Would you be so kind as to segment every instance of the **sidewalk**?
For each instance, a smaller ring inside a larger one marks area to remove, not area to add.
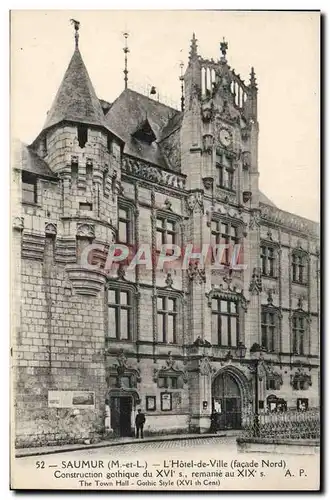
[[[146,437],[143,440],[131,437],[119,438],[115,438],[110,440],[92,444],[71,444],[65,445],[25,448],[16,449],[15,456],[17,458],[44,455],[89,449],[112,447],[141,443],[168,441],[177,441],[189,439],[192,440],[204,438],[220,438],[240,435],[242,431],[220,431],[216,434],[179,434],[155,436]]]

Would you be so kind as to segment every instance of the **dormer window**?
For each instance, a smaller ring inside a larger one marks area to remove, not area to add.
[[[36,176],[30,173],[23,171],[22,174],[22,202],[24,203],[33,204],[37,203],[37,180]]]
[[[77,131],[79,147],[82,148],[84,148],[88,140],[88,129],[87,125],[83,124],[79,124],[77,127]]]
[[[139,125],[136,131],[132,134],[134,138],[138,139],[139,140],[148,144],[150,144],[156,140],[156,137],[152,129],[148,120],[147,118],[143,123]]]

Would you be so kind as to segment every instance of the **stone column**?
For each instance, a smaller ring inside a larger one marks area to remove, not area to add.
[[[212,407],[211,380],[212,368],[208,357],[211,350],[209,347],[193,347],[189,354],[189,362],[188,366],[189,378],[190,406],[190,429],[192,432],[203,433],[209,432],[210,426],[210,418]]]

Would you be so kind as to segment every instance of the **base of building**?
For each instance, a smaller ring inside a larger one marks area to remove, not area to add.
[[[190,422],[189,431],[192,433],[204,434],[210,432],[210,417],[208,416],[195,416],[191,418]]]

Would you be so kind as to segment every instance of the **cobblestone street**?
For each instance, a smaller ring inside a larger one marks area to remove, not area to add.
[[[138,440],[134,443],[121,446],[112,446],[101,448],[89,448],[82,450],[72,451],[42,456],[21,457],[17,459],[20,463],[31,464],[44,458],[48,461],[53,457],[56,458],[54,464],[56,461],[67,460],[92,459],[97,458],[121,457],[138,459],[140,458],[144,460],[151,457],[156,456],[165,459],[171,457],[178,452],[180,453],[180,458],[182,453],[191,453],[191,449],[203,453],[207,450],[214,455],[219,452],[232,453],[236,453],[236,436],[220,437],[222,438],[202,437],[195,439],[173,440],[169,441],[143,442],[143,440]]]

